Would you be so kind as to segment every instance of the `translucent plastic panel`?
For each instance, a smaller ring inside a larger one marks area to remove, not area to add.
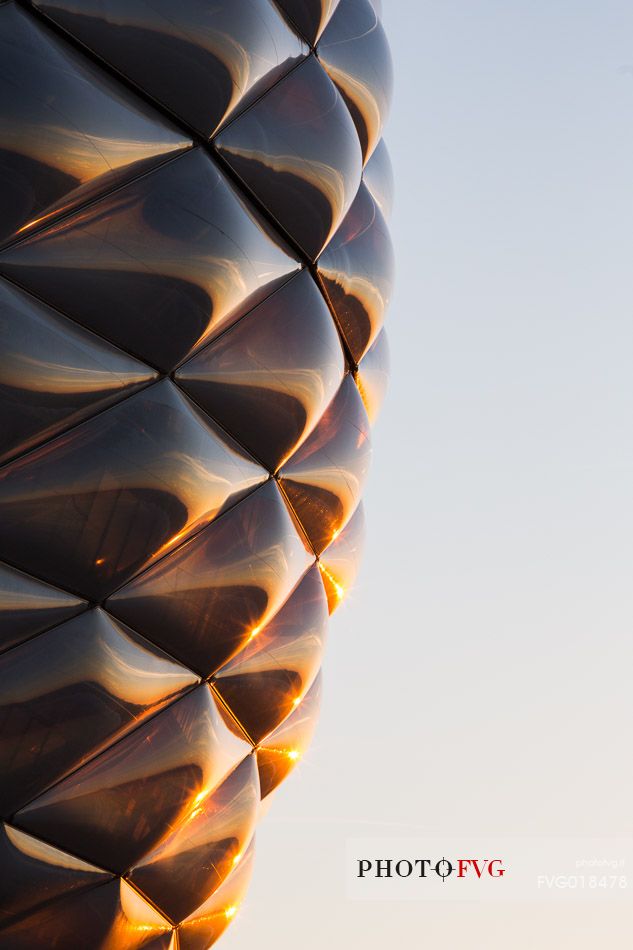
[[[78,613],[87,606],[85,602],[71,594],[59,590],[32,577],[4,564],[0,564],[0,652],[68,619]]]
[[[322,33],[338,4],[340,0],[276,0],[277,4],[304,37],[311,43],[315,43]]]
[[[0,281],[0,462],[10,458],[133,392],[157,375],[152,370],[56,313],[4,281]]]
[[[319,566],[327,594],[330,613],[334,612],[350,591],[356,579],[360,566],[365,538],[365,520],[362,502],[350,521],[339,535],[320,557]]]
[[[0,784],[0,809],[4,815],[9,815],[73,768],[196,683],[197,677],[136,634],[122,627],[100,610],[90,610],[0,656],[0,774],[11,775],[11,780]]]
[[[175,930],[170,934],[166,934],[154,939],[149,943],[143,945],[143,950],[179,950],[180,946],[177,933]]]
[[[61,898],[24,917],[0,933],[0,950],[34,950],[45,947],[57,950],[127,950],[169,950],[171,938],[169,923],[123,880],[115,880],[87,891]]]
[[[328,605],[319,569],[316,565],[306,575],[286,603],[269,624],[264,627],[231,662],[216,674],[212,685],[254,742],[258,743],[278,726],[298,706],[317,675],[321,664],[328,622]]]
[[[321,697],[321,677],[319,676],[306,696],[284,723],[261,743],[257,751],[262,800],[271,793],[287,776],[302,758],[309,746],[317,724]]]
[[[108,610],[204,675],[210,675],[227,662],[278,610],[314,559],[308,552],[274,482],[270,481],[179,550],[123,588],[106,603]]]
[[[143,567],[168,552],[267,477],[265,471],[253,463],[202,417],[167,379],[138,394],[0,470],[0,517],[4,525],[0,540],[0,556],[31,569],[48,580],[99,601]]]
[[[209,797],[200,802],[187,818],[174,829],[167,830],[164,840],[131,872],[130,880],[175,922],[180,922],[192,913],[212,895],[240,862],[252,838],[258,813],[260,793],[257,763],[254,755],[250,755]]]
[[[363,180],[386,220],[390,218],[393,209],[394,195],[394,180],[392,163],[385,142],[381,139],[364,169]]]
[[[75,853],[82,854],[100,866],[122,873],[134,866],[158,845],[169,826],[175,828],[185,822],[229,772],[251,751],[251,747],[231,731],[224,712],[218,707],[208,686],[202,685],[163,711],[46,793],[17,814],[15,822],[25,829]]]
[[[269,0],[179,0],[176,17],[173,0],[35,0],[35,5],[108,62],[203,135],[211,135],[225,119],[268,88],[295,63],[304,51],[296,34],[286,26]]]
[[[387,335],[383,329],[373,344],[364,356],[357,371],[356,379],[371,424],[375,422],[378,416],[388,388],[390,359]]]
[[[116,185],[190,145],[188,138],[65,44],[12,3],[0,7],[0,113],[4,116],[0,129],[0,242],[24,233],[64,211]]]
[[[168,371],[211,337],[261,301],[298,267],[297,261],[286,252],[202,151],[195,150],[0,256],[0,270],[77,321],[153,365]]]
[[[352,203],[360,182],[362,159],[358,138],[348,111],[334,86],[315,57],[311,56],[224,130],[215,140],[219,152],[238,176],[310,258],[315,259],[329,240]]]
[[[390,107],[393,88],[393,66],[386,36],[375,9],[370,0],[343,0],[338,7],[318,45],[319,58],[341,92],[354,120],[360,140],[365,161],[369,158],[379,141]]]
[[[366,187],[362,184],[357,196],[343,223],[319,260],[319,275],[354,359],[358,364],[380,331],[390,301],[394,276],[394,259],[392,243],[385,220]]]
[[[282,471],[281,485],[306,532],[317,554],[321,553],[339,534],[357,507],[368,470],[370,458],[369,424],[359,392],[351,376],[347,376],[335,398],[312,434]]]
[[[345,366],[340,340],[329,310],[311,275],[303,271],[180,369],[175,381],[273,472],[292,454],[314,427],[342,382]]]
[[[222,886],[203,904],[189,916],[179,929],[179,950],[206,950],[215,944],[229,924],[233,921],[245,896],[253,871],[254,847],[252,844]]]
[[[0,928],[13,918],[61,896],[103,883],[111,876],[100,869],[55,848],[9,825],[0,825],[0,865],[2,872],[0,879]]]

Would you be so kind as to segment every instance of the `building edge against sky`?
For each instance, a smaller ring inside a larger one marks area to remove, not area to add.
[[[393,252],[386,222],[392,202],[392,170],[381,135],[391,99],[392,66],[377,6],[366,0],[238,0],[207,6],[184,0],[175,19],[167,4],[92,0],[0,2],[0,398],[0,518],[0,698],[1,840],[0,948],[32,950],[51,946],[202,950],[215,942],[236,915],[251,873],[260,805],[296,765],[311,738],[319,708],[321,662],[328,621],[356,576],[365,529],[361,498],[369,462],[369,436],[387,385],[388,353],[383,325],[393,282]]]

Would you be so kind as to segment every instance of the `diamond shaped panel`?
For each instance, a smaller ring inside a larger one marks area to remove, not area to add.
[[[295,33],[287,27],[269,0],[180,0],[175,18],[173,0],[35,0],[35,5],[65,29],[204,136],[211,136],[223,121],[238,111],[272,85],[297,62],[305,50]]]
[[[107,602],[108,610],[134,628],[142,632],[203,675],[208,676],[229,660],[281,607],[299,579],[314,560],[301,537],[295,522],[286,507],[275,484],[271,480],[179,550],[124,587]]]
[[[23,234],[87,200],[190,146],[189,137],[176,129],[39,24],[13,3],[0,8],[0,209],[0,243]]]
[[[321,252],[349,208],[360,183],[362,159],[358,138],[349,114],[336,89],[315,57],[311,56],[216,137],[215,144],[220,154],[249,189],[312,260]]]
[[[283,247],[201,150],[195,150],[0,256],[0,271],[82,324],[153,365],[167,371],[281,285],[299,264]]]
[[[0,542],[0,556],[20,565],[27,565],[51,582],[67,587],[76,587],[82,595],[99,601],[144,567],[167,553],[266,478],[266,473],[201,416],[170,382],[165,380],[0,470],[0,516],[4,524]]]
[[[163,711],[34,801],[16,815],[15,823],[29,831],[119,873],[128,870],[158,845],[168,828],[185,823],[223,778],[251,751],[251,747],[234,733],[234,727],[216,702],[208,686],[202,685]]]
[[[345,365],[341,344],[329,310],[312,277],[304,270],[181,368],[176,374],[177,383],[243,444],[271,471],[276,471],[306,438],[317,423],[342,381]]]
[[[0,785],[0,813],[10,814],[87,758],[154,713],[197,682],[197,677],[136,634],[125,629],[100,610],[90,610],[0,656],[0,774],[11,775],[11,781]]]

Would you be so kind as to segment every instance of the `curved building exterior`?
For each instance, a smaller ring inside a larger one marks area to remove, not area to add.
[[[381,134],[391,95],[391,62],[376,3],[359,0],[0,0],[0,950],[202,950],[213,945],[235,914],[249,881],[260,804],[293,768],[311,738],[319,703],[319,671],[329,615],[354,580],[363,533],[361,495],[369,460],[369,431],[385,389],[388,352],[382,327],[392,281],[392,250],[385,222],[391,203],[391,171]]]

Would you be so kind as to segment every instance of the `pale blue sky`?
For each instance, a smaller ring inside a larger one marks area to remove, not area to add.
[[[397,76],[396,99],[387,137],[396,169],[398,200],[393,226],[400,280],[390,316],[393,385],[374,438],[374,465],[366,500],[369,528],[365,565],[357,588],[332,625],[321,726],[304,764],[281,791],[260,832],[255,878],[242,914],[221,944],[227,950],[327,950],[445,947],[449,950],[557,950],[629,945],[633,922],[603,903],[528,907],[362,904],[345,900],[344,843],[353,835],[614,834],[630,831],[633,508],[632,406],[633,5],[623,0],[383,0]]]

